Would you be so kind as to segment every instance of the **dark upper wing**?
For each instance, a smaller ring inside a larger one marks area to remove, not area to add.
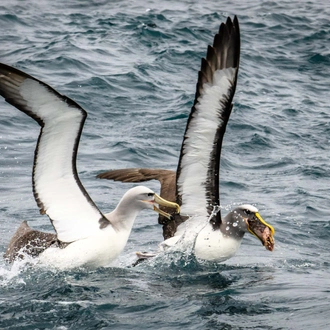
[[[122,169],[112,170],[101,173],[97,175],[97,178],[125,182],[142,182],[152,180],[157,180],[161,183],[160,196],[169,201],[174,202],[176,201],[175,192],[175,186],[176,174],[174,171],[161,169],[134,168],[133,168],[126,169]]]
[[[35,153],[33,172],[33,192],[41,213],[46,213],[50,218],[60,240],[64,242],[71,242],[88,236],[94,231],[99,230],[99,221],[104,218],[83,187],[77,175],[76,164],[77,151],[81,133],[87,114],[77,103],[59,93],[46,84],[12,67],[0,63],[0,93],[6,101],[38,122],[41,128]]]
[[[220,204],[219,195],[219,173],[221,146],[226,127],[232,108],[232,102],[236,87],[240,53],[240,37],[238,20],[236,16],[233,21],[228,17],[227,22],[220,25],[219,32],[215,35],[213,46],[208,47],[206,59],[202,58],[201,69],[198,76],[195,99],[187,124],[181,149],[177,172],[177,191],[178,201],[181,205],[181,214],[192,214],[206,218],[210,217],[214,207]],[[221,216],[219,211],[211,220],[215,228],[221,224]]]

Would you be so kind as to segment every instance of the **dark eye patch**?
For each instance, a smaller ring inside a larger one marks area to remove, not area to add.
[[[250,215],[252,212],[250,210],[246,209],[245,208],[244,213],[247,213],[245,214]]]
[[[150,197],[154,196],[154,193],[148,193],[147,196]]]

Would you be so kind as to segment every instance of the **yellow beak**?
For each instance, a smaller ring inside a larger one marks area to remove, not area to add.
[[[247,221],[248,229],[248,231],[259,239],[266,248],[267,250],[272,251],[273,251],[274,247],[274,240],[273,236],[275,232],[274,228],[263,220],[259,213],[255,213],[255,217],[257,218],[260,223],[255,222],[249,223],[249,221]],[[266,227],[271,231],[264,231],[265,227]],[[261,227],[264,226],[263,228]]]
[[[176,209],[175,213],[180,213],[180,206],[176,203],[170,202],[160,197],[159,195],[155,194],[154,195],[154,200],[157,204],[171,208]],[[159,209],[155,204],[154,206],[154,210],[158,213],[164,216],[169,219],[172,219],[172,216],[168,213]]]
[[[255,213],[256,216],[260,221],[262,223],[270,229],[272,233],[272,235],[275,235],[275,231],[273,227],[274,226],[269,225],[266,221],[263,220],[259,213]]]

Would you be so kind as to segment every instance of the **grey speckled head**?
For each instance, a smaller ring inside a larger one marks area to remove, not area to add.
[[[242,205],[236,208],[230,212],[224,217],[220,227],[220,230],[224,236],[227,236],[239,239],[243,237],[246,232],[249,232],[258,238],[266,248],[268,250],[272,251],[274,247],[274,240],[273,236],[275,232],[273,227],[264,221],[258,212],[257,208],[251,205],[245,204],[247,205]]]

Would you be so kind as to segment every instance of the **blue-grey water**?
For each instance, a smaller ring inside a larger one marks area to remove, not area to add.
[[[190,255],[176,255],[132,268],[136,251],[154,251],[162,238],[156,215],[145,210],[138,216],[126,249],[112,266],[91,271],[82,269],[65,272],[36,268],[21,264],[8,265],[0,258],[0,329],[327,329],[330,325],[330,241],[330,168],[329,164],[330,114],[329,108],[330,70],[330,3],[326,1],[264,1],[258,0],[152,1],[87,1],[41,0],[37,1],[1,0],[0,5],[0,61],[18,68],[44,81],[82,105],[89,113],[82,136],[78,158],[78,168],[82,182],[100,209],[106,212],[112,209],[126,190],[133,185],[98,180],[94,176],[104,170],[129,167],[156,167],[175,169],[186,122],[193,100],[200,61],[220,24],[228,16],[238,15],[241,29],[241,62],[234,109],[225,136],[221,162],[221,205],[226,210],[239,203],[252,203],[258,207],[263,218],[276,228],[276,245],[273,253],[266,251],[256,239],[247,234],[237,256],[222,264],[197,264]],[[31,190],[31,174],[34,149],[39,130],[37,123],[0,99],[0,254],[4,252],[12,235],[22,220],[28,220],[31,226],[40,230],[52,230],[48,217],[39,215]],[[148,182],[147,186],[158,191],[158,182]]]

